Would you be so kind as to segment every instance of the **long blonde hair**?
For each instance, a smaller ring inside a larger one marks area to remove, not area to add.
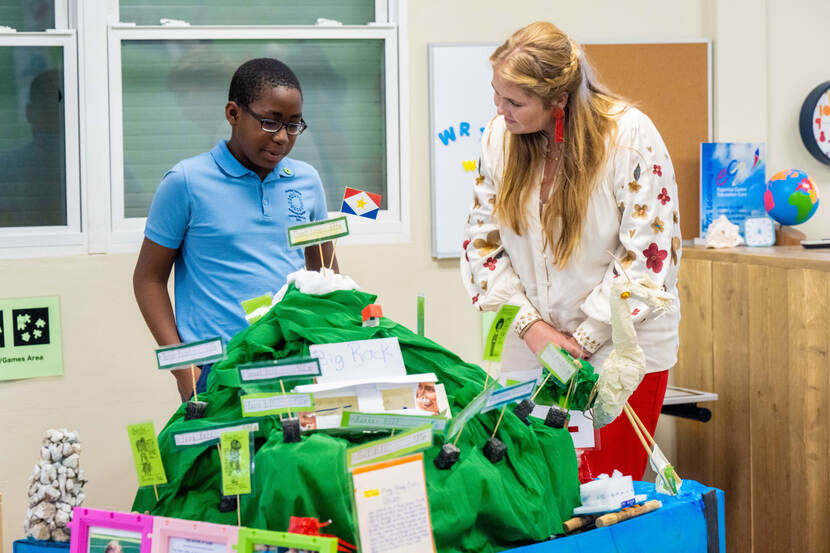
[[[591,69],[579,46],[552,23],[536,22],[518,30],[493,52],[489,59],[495,70],[507,81],[540,98],[546,108],[553,105],[565,92],[569,96],[565,110],[564,131],[559,170],[550,198],[543,206],[542,219],[545,246],[551,248],[557,267],[564,268],[579,246],[589,199],[608,154],[608,137],[616,134],[616,119],[620,112],[622,100],[605,89],[593,78]],[[494,208],[497,219],[520,236],[526,229],[525,210],[534,181],[541,178],[539,168],[546,156],[546,139],[543,131],[527,134],[514,134],[507,131],[504,168]]]

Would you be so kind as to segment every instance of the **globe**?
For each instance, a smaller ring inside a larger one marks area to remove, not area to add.
[[[781,224],[789,226],[802,224],[812,217],[818,208],[819,201],[817,188],[812,180],[805,172],[793,169],[778,172],[767,181],[764,197],[765,209],[769,216]]]

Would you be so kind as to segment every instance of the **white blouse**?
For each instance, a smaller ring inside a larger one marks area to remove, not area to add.
[[[461,265],[462,278],[473,304],[483,311],[498,310],[504,303],[521,307],[514,323],[514,329],[521,329],[531,320],[540,317],[559,331],[572,334],[584,349],[594,353],[590,361],[598,371],[612,349],[609,304],[610,281],[614,276],[613,251],[631,279],[646,276],[675,296],[681,245],[675,175],[665,144],[651,120],[636,108],[630,107],[619,118],[615,144],[611,145],[606,165],[590,198],[580,245],[564,269],[557,269],[550,248],[543,249],[543,231],[538,202],[541,182],[534,183],[526,213],[527,231],[521,236],[493,220],[493,207],[503,168],[506,129],[503,117],[495,117],[484,130],[479,170],[474,187],[474,202],[467,220]],[[635,300],[629,300],[640,344],[646,356],[647,372],[667,370],[677,362],[679,302],[672,313],[658,317],[650,317],[649,308]],[[517,333],[509,333],[503,360],[503,371],[531,369],[538,363]]]

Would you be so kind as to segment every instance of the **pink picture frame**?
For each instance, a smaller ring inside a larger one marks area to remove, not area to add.
[[[90,528],[96,528],[124,532],[137,533],[140,537],[140,553],[150,553],[153,527],[153,517],[149,515],[142,515],[134,513],[127,513],[75,507],[73,511],[73,520],[67,524],[71,529],[70,553],[90,553]]]
[[[235,553],[235,549],[238,539],[239,528],[235,526],[223,525],[213,523],[162,517],[154,517],[151,548],[150,553],[169,553],[170,538],[180,538],[204,542],[211,542],[225,545],[225,553]]]

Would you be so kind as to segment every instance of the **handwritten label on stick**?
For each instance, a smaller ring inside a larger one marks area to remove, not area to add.
[[[398,340],[394,337],[377,339],[314,345],[310,346],[310,355],[320,360],[321,375],[318,379],[318,383],[322,383],[388,376],[405,376],[406,372]]]
[[[499,408],[510,403],[523,400],[531,397],[533,393],[536,383],[535,379],[499,389],[493,389],[481,410],[482,413]]]
[[[126,426],[130,441],[138,479],[139,487],[162,484],[167,483],[167,478],[158,446],[154,427],[152,422],[146,422]]]
[[[327,241],[342,237],[349,234],[348,222],[346,216],[292,226],[287,229],[289,245],[293,247],[305,246]]]
[[[470,401],[467,406],[454,416],[448,428],[446,435],[446,441],[451,441],[454,436],[461,430],[468,421],[480,413],[482,409],[485,405],[496,382],[494,381],[489,384],[487,388]]]
[[[396,458],[432,446],[432,426],[428,424],[388,438],[374,441],[346,449],[346,462],[348,470],[360,465]]]
[[[539,353],[538,358],[544,367],[563,385],[569,381],[578,368],[574,361],[569,357],[558,347],[553,344],[549,344]]]
[[[443,432],[449,421],[447,418],[418,415],[386,414],[382,413],[365,413],[349,411],[342,412],[341,427],[359,427],[389,429],[397,429],[416,428],[430,423],[436,432]]]
[[[483,358],[486,361],[490,361],[497,362],[501,361],[505,338],[509,330],[513,320],[520,309],[518,306],[510,305],[503,305],[499,310],[491,325],[485,344]]]
[[[272,361],[257,362],[238,365],[238,368],[241,382],[251,382],[256,381],[292,377],[312,377],[320,375],[320,361],[316,358],[291,358]]]
[[[162,370],[168,370],[215,362],[225,359],[226,355],[224,345],[220,336],[209,339],[156,349],[158,368]]]
[[[250,422],[252,423],[233,424],[217,425],[193,431],[173,433],[174,445],[178,447],[183,447],[201,445],[214,442],[218,443],[220,435],[224,432],[236,430],[245,430],[249,432],[259,432],[259,422]]]
[[[313,394],[304,394],[260,393],[255,394],[241,395],[240,399],[243,417],[256,417],[268,415],[279,415],[290,411],[307,410],[314,407]]]

